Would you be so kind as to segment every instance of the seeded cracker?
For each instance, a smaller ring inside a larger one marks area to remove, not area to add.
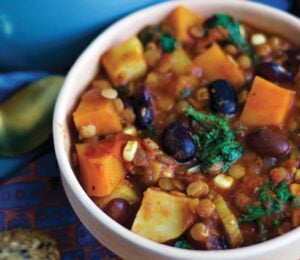
[[[60,259],[60,256],[55,240],[46,235],[41,232],[35,230],[23,229],[13,229],[15,230],[5,231],[0,233],[0,260],[17,260],[21,259],[42,260],[46,259],[51,260],[55,260]]]

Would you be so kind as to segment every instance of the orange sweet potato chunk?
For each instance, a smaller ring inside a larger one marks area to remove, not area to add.
[[[202,24],[204,20],[202,17],[183,6],[178,6],[169,14],[165,21],[165,23],[172,27],[174,34],[175,37],[180,41],[186,44],[192,43],[194,41],[193,40],[189,33],[190,28],[198,24]]]
[[[203,70],[204,77],[210,82],[218,79],[223,79],[229,81],[234,87],[238,88],[243,84],[245,80],[243,72],[235,62],[235,61],[229,58],[217,44],[214,44],[204,52],[197,56],[194,60],[194,64],[199,67]]]
[[[251,126],[279,125],[283,124],[285,120],[289,110],[292,105],[295,96],[295,92],[278,86],[273,83],[266,80],[258,76],[256,76],[252,85],[251,89],[249,93],[243,110],[240,119],[244,124]]]
[[[74,123],[78,131],[82,127],[88,125],[95,125],[97,135],[104,135],[108,134],[115,133],[122,131],[122,125],[118,114],[115,109],[114,105],[113,100],[106,99],[101,97],[99,90],[95,89],[91,89],[86,92],[83,96],[78,106],[73,114]]]
[[[126,141],[126,136],[121,134],[108,139],[106,139],[97,143],[91,143],[77,144],[76,149],[78,156],[80,168],[80,175],[79,177],[83,187],[89,196],[94,196],[101,197],[110,195],[120,182],[125,176],[125,171],[122,164],[121,155],[123,147]]]

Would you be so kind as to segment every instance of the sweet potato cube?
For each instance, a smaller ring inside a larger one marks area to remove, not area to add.
[[[102,150],[101,147],[102,143],[100,142],[96,144],[77,144],[76,148],[78,156],[80,168],[80,179],[83,187],[89,196],[96,196],[98,197],[110,195],[120,182],[125,176],[125,171],[123,167],[122,162],[111,153],[108,153],[106,149]]]
[[[141,206],[137,214],[132,227],[132,231],[151,240],[162,243],[178,237],[194,222],[194,216],[188,204],[193,200],[185,197],[177,197],[156,189],[148,188],[144,194]]]
[[[140,196],[129,181],[124,179],[125,180],[121,180],[121,181],[115,189],[110,195],[102,197],[94,197],[93,200],[100,208],[104,208],[110,201],[117,198],[121,198],[126,200],[130,203],[135,203],[139,201],[140,200]]]
[[[199,67],[203,70],[204,77],[210,82],[219,79],[223,79],[229,81],[234,87],[238,88],[243,84],[245,80],[244,75],[242,71],[237,64],[233,59],[229,58],[217,44],[213,44],[213,45],[202,53],[197,56],[194,60],[194,64]]]
[[[254,126],[277,125],[283,124],[294,99],[295,92],[278,86],[273,83],[266,80],[256,75],[250,91],[246,100],[240,119],[245,125]]]
[[[99,90],[95,89],[92,89],[84,94],[78,106],[73,114],[74,122],[78,132],[82,126],[93,125],[96,127],[96,135],[103,135],[107,134],[116,133],[122,131],[122,125],[118,113],[116,112],[113,100],[106,99],[101,97]]]
[[[118,45],[113,47],[104,53],[102,57],[102,63],[110,78],[112,82],[116,85],[125,85],[128,81],[136,79],[144,75],[146,71],[146,63],[144,59],[143,52],[143,47],[141,43],[137,37],[133,37]]]
[[[204,20],[204,19],[197,14],[193,12],[187,8],[183,6],[178,6],[169,14],[165,21],[165,23],[172,27],[174,34],[175,38],[177,39],[183,43],[188,44],[192,43],[193,41],[192,37],[190,36],[189,31],[192,27],[198,24],[202,24]]]

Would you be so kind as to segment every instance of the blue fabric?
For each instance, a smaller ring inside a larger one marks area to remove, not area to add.
[[[28,83],[39,79],[48,75],[48,73],[43,71],[28,71],[24,72],[20,72],[0,73],[0,103],[4,101],[12,94],[16,91],[18,90]]]
[[[269,5],[276,8],[283,10],[289,10],[290,6],[290,2],[292,1],[284,0],[252,0],[252,2],[255,2],[264,4]]]
[[[49,75],[49,72],[39,71],[28,71],[24,72],[19,72],[0,73],[0,103],[4,102],[7,99],[14,93],[20,89],[25,85],[33,81],[35,81]],[[24,165],[28,163],[40,153],[42,149],[40,148],[26,155],[15,157],[6,157],[0,156],[0,180],[2,180],[6,177],[13,173]]]

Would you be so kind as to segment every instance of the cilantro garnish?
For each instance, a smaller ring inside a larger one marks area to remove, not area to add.
[[[256,205],[248,205],[246,213],[241,216],[238,220],[239,223],[256,220],[259,220],[261,217],[273,214],[278,215],[281,213],[282,208],[283,204],[288,203],[293,203],[294,205],[295,196],[291,194],[288,188],[288,184],[285,182],[281,182],[280,184],[273,186],[271,185],[270,181],[265,181],[263,185],[259,188],[257,193],[258,195],[258,201]],[[279,225],[278,219],[276,219],[276,225]]]
[[[178,248],[187,249],[194,249],[187,241],[185,238],[181,237],[175,242],[174,247]]]
[[[138,37],[144,46],[149,42],[151,41],[155,34],[159,32],[159,27],[157,26],[148,26],[144,28],[138,35]]]
[[[175,46],[176,40],[173,36],[168,33],[163,33],[165,34],[161,34],[158,40],[158,44],[162,47],[163,51],[169,53],[174,51],[175,50]]]
[[[252,205],[248,205],[247,208],[247,213],[243,215],[238,219],[238,223],[241,223],[251,221],[258,219],[263,216],[266,215],[265,209],[260,205],[256,206]]]
[[[201,151],[198,157],[201,163],[201,168],[205,170],[209,169],[214,164],[218,162],[222,162],[222,170],[223,172],[227,170],[231,164],[240,158],[243,152],[243,148],[239,143],[234,140],[234,133],[230,128],[227,120],[223,118],[216,116],[212,114],[203,114],[195,110],[190,106],[183,108],[183,111],[186,116],[192,119],[192,124],[194,125],[198,124],[206,130],[200,131],[193,135],[193,138],[196,144]]]
[[[144,46],[146,46],[146,44],[153,40],[158,42],[156,43],[161,47],[164,52],[169,53],[174,51],[175,49],[176,39],[169,33],[165,33],[161,32],[158,26],[146,26],[138,35],[138,37]]]
[[[241,35],[240,30],[240,23],[236,20],[230,16],[226,14],[219,13],[214,15],[205,22],[204,27],[207,31],[210,29],[217,27],[220,27],[224,29],[228,32],[227,41],[232,44],[236,46],[243,52],[247,54],[251,57],[255,64],[259,63],[258,62],[258,59],[255,53],[247,42],[245,38]]]

